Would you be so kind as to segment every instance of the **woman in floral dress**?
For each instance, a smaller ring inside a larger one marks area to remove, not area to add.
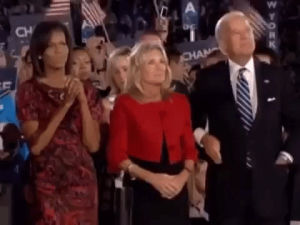
[[[90,153],[98,150],[100,141],[100,134],[99,123],[101,115],[101,106],[100,99],[97,99],[95,89],[89,84],[84,84],[80,80],[68,75],[69,71],[69,62],[71,46],[70,36],[65,26],[57,22],[42,22],[35,27],[30,46],[30,52],[33,65],[33,78],[20,86],[17,95],[18,116],[21,121],[24,134],[30,144],[31,152],[31,184],[33,196],[32,203],[32,215],[33,223],[37,225],[98,225],[97,210],[97,184],[94,166]]]

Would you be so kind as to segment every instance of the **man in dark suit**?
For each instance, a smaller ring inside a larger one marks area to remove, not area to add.
[[[229,59],[225,62],[221,62],[202,71],[195,84],[195,89],[191,97],[195,141],[204,147],[206,153],[211,159],[207,173],[207,192],[206,207],[213,225],[282,225],[287,224],[288,207],[287,185],[288,173],[288,165],[299,163],[300,149],[300,105],[294,94],[293,88],[288,76],[279,68],[259,62],[253,58],[255,43],[251,26],[243,13],[236,11],[224,15],[218,22],[216,28],[216,36],[220,49]],[[287,127],[291,132],[282,150],[282,127]],[[208,120],[209,132],[203,131]]]

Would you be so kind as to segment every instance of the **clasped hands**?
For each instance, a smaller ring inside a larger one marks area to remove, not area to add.
[[[74,102],[76,98],[77,100],[78,98],[79,103],[84,103],[86,100],[86,98],[83,85],[81,81],[78,78],[68,77],[65,82],[65,105],[70,107]]]
[[[149,181],[150,184],[160,193],[163,198],[172,199],[178,195],[181,191],[185,184],[188,176],[186,176],[182,173],[181,173],[177,175],[171,175],[160,173],[153,173]]]

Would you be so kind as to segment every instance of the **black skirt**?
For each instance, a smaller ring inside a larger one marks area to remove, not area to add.
[[[161,197],[161,194],[149,184],[141,180],[133,180],[131,184],[133,191],[132,225],[189,225],[188,202],[188,196],[187,187],[185,186],[179,194],[173,199],[168,199]],[[183,167],[183,163],[171,164],[168,163],[168,157],[166,154],[167,151],[163,147],[162,155],[162,159],[160,163],[155,163],[132,158],[132,160],[141,167],[147,170],[157,173],[165,173],[171,175],[177,175],[182,171]]]

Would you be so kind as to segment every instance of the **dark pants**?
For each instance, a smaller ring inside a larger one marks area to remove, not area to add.
[[[288,225],[288,222],[283,218],[271,219],[267,220],[259,218],[257,216],[254,212],[252,202],[252,171],[248,170],[244,177],[245,179],[242,186],[243,199],[241,199],[241,210],[237,214],[227,218],[223,219],[211,217],[211,221],[210,224],[213,225]]]
[[[244,218],[231,218],[233,219],[228,219],[218,223],[213,223],[210,225],[288,225],[288,222],[282,221],[263,221],[251,220],[247,220]]]

